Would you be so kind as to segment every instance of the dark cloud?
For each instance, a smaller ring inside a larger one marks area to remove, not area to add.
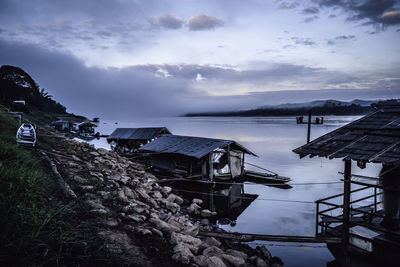
[[[281,9],[293,9],[299,6],[299,3],[297,2],[284,2],[280,3],[278,8]]]
[[[306,38],[292,37],[291,39],[295,44],[299,45],[312,46],[316,45],[316,42],[314,41],[310,38]]]
[[[356,36],[354,35],[340,35],[338,36],[337,36],[332,39],[328,39],[327,42],[328,45],[333,45],[337,43],[337,42],[344,41],[356,40]]]
[[[188,25],[189,29],[193,31],[210,30],[214,29],[214,28],[222,26],[223,24],[222,20],[218,19],[218,18],[213,16],[209,16],[202,14],[203,15],[198,15],[190,17],[187,22],[187,27]]]
[[[319,13],[319,9],[316,7],[307,7],[309,8],[305,8],[302,12],[303,14],[312,15]]]
[[[400,11],[395,9],[397,7],[398,9],[398,0],[363,0],[359,1],[345,0],[319,0],[318,2],[320,7],[330,7],[341,8],[349,12],[348,21],[357,21],[367,19],[368,21],[365,25],[372,24],[378,24],[376,23],[387,25],[400,23],[399,13]]]
[[[181,19],[171,14],[167,14],[165,15],[157,16],[157,21],[160,26],[171,29],[178,29],[182,27],[184,23],[185,22]]]
[[[309,17],[304,20],[305,23],[308,23],[313,21],[319,18],[318,16],[311,16],[313,17]]]
[[[330,18],[336,18],[338,16],[334,14],[331,14],[327,17]]]

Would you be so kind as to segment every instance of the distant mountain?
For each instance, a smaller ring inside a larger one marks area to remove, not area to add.
[[[28,109],[36,108],[37,109],[46,112],[58,113],[62,114],[66,113],[66,107],[53,100],[51,95],[44,91],[44,88],[40,89],[38,85],[25,71],[17,67],[6,65],[0,67],[0,103],[10,106],[15,100],[21,100],[25,101]]]
[[[349,102],[334,100],[320,100],[303,103],[290,103],[273,106],[266,106],[254,109],[237,111],[217,112],[195,113],[191,113],[184,115],[189,117],[200,116],[293,116],[306,115],[311,109],[312,115],[360,115],[368,113],[374,110],[373,105],[379,102],[379,100],[373,101],[357,99]]]

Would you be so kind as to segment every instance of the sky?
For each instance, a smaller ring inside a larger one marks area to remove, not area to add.
[[[191,112],[231,110],[246,109],[275,104],[301,102],[323,99],[334,99],[343,100],[400,98],[400,1],[390,0],[292,0],[68,0],[0,0],[0,65],[11,65],[20,67],[32,76],[34,80],[57,100],[66,106],[68,111],[89,116],[99,116],[105,118],[126,118],[138,116],[173,116]]]

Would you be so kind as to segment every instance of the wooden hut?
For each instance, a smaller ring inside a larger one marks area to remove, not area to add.
[[[344,189],[343,193],[316,201],[316,237],[336,237],[341,238],[342,242],[338,244],[327,244],[333,255],[345,266],[353,266],[357,262],[362,262],[363,266],[400,266],[400,231],[394,227],[389,227],[381,222],[388,218],[389,211],[398,217],[390,219],[398,223],[400,178],[396,176],[400,167],[400,104],[396,103],[377,105],[377,111],[318,138],[313,141],[294,150],[301,157],[312,156],[328,157],[329,159],[340,158],[344,160]],[[351,160],[354,160],[360,168],[365,168],[368,163],[378,163],[383,165],[383,171],[380,178],[354,175],[351,172]],[[387,171],[392,172],[391,183],[384,182]],[[385,202],[382,208],[381,190],[383,190]],[[390,197],[393,193],[395,197]]]
[[[55,129],[59,131],[69,131],[73,129],[75,124],[69,121],[63,120],[58,120],[56,121],[51,122],[51,126]]]
[[[136,152],[138,148],[145,144],[146,144],[158,137],[165,134],[172,134],[166,127],[153,127],[151,128],[118,128],[112,132],[112,134],[108,136],[107,140],[113,150],[121,154],[128,155]]]
[[[205,179],[212,181],[215,179],[221,180],[242,177],[244,173],[244,164],[245,154],[256,155],[244,147],[234,141],[230,140],[215,139],[189,136],[164,135],[141,147],[139,151],[149,153],[149,162],[153,169],[168,173],[178,177],[183,177]]]
[[[85,121],[80,123],[76,125],[79,134],[83,134],[85,135],[89,134],[90,135],[94,134],[95,130],[93,129],[98,126],[94,123],[90,121]]]

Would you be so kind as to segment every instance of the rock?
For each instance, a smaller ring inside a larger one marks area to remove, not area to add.
[[[109,151],[103,148],[98,148],[97,151],[100,155],[106,155],[108,152]]]
[[[276,263],[272,263],[274,264],[270,265],[270,267],[282,267],[283,265]]]
[[[215,246],[211,246],[205,249],[204,250],[202,254],[207,257],[218,256],[222,255],[223,253],[224,255],[224,251],[219,248]]]
[[[139,195],[142,199],[146,201],[150,199],[150,197],[147,193],[143,188],[136,188],[135,190]]]
[[[226,254],[241,258],[246,261],[248,259],[248,255],[245,253],[237,250],[229,249],[225,251]],[[219,242],[218,239],[217,241]]]
[[[103,205],[93,200],[87,200],[86,199],[85,204],[88,206],[93,209],[106,209]]]
[[[108,218],[104,220],[103,219],[102,224],[110,227],[114,227],[118,226],[119,222],[118,224],[118,221],[112,218]]]
[[[202,267],[206,267],[208,266],[207,261],[207,257],[203,255],[198,255],[193,258],[193,262],[199,266]]]
[[[103,200],[108,200],[112,199],[112,196],[110,192],[104,191],[98,191],[97,194],[101,196]]]
[[[187,265],[189,264],[191,260],[194,256],[188,247],[183,244],[184,243],[180,243],[176,245],[173,250],[174,252],[174,256],[173,254],[172,259],[180,263]]]
[[[125,175],[121,175],[121,177],[119,181],[120,182],[125,185],[126,185],[131,178],[129,176]]]
[[[199,247],[202,243],[203,242],[199,239],[191,236],[173,232],[171,235],[171,243],[175,245],[176,245],[179,243],[183,243],[187,244],[194,253],[197,253]]]
[[[203,209],[205,210],[202,210],[200,214],[201,214],[201,217],[207,217],[205,218],[211,217],[216,215],[216,214],[214,215],[214,213],[207,209]]]
[[[74,159],[73,160],[77,161],[81,161],[82,160],[78,157],[74,155],[72,155],[70,156]]]
[[[206,261],[207,261],[207,266],[212,267],[226,267],[226,265],[220,258],[216,256],[211,256],[213,257],[209,257]]]
[[[164,195],[168,195],[172,190],[172,188],[167,186],[163,186],[161,189],[162,193],[164,193]]]
[[[269,267],[269,266],[264,260],[259,257],[256,257],[255,264],[257,267]]]
[[[176,232],[177,232],[181,230],[177,227],[173,225],[167,223],[163,221],[158,218],[156,218],[152,217],[151,219],[150,217],[150,222],[154,224],[157,229],[163,232],[169,233]]]
[[[210,223],[209,219],[205,218],[200,221],[201,225],[206,226],[210,224]]]
[[[93,151],[94,152],[90,152],[89,154],[96,157],[100,156],[101,155],[97,152]]]
[[[256,248],[260,253],[263,258],[269,262],[271,262],[272,258],[272,256],[268,249],[264,246],[266,245],[261,245],[263,246],[257,246],[257,248]]]
[[[94,190],[94,186],[90,185],[83,185],[85,186],[80,186],[80,188],[84,191],[89,192],[93,192]]]
[[[122,189],[126,197],[127,196],[129,198],[135,198],[135,195],[133,191],[129,187],[125,186],[123,186]]]
[[[146,217],[145,217],[141,215],[127,215],[124,217],[128,220],[135,221],[133,222],[141,223],[145,221]]]
[[[88,212],[94,215],[103,216],[108,214],[107,210],[103,209],[92,209]]]
[[[88,179],[82,178],[81,176],[75,175],[77,176],[73,176],[72,179],[74,181],[80,184],[86,185],[90,183]]]
[[[244,259],[240,257],[236,257],[231,255],[225,254],[224,253],[221,257],[221,259],[227,263],[228,263],[229,266],[240,267],[244,267],[246,264]]]
[[[137,227],[136,230],[136,232],[140,234],[145,236],[149,236],[152,235],[152,232],[148,229],[141,227]]]
[[[161,199],[162,198],[162,194],[158,191],[153,191],[153,193],[152,194],[155,199]]]
[[[210,246],[220,247],[221,246],[221,242],[213,237],[206,237],[203,241]],[[235,256],[236,255],[230,254],[231,255]]]
[[[187,228],[184,229],[184,234],[192,236],[197,236],[199,232],[199,226],[195,225],[196,226],[191,226]]]
[[[187,212],[190,214],[194,214],[196,215],[200,214],[200,211],[198,211],[202,208],[200,206],[194,203],[192,204],[187,208]]]
[[[184,201],[180,196],[176,196],[175,201],[175,203],[179,204],[177,205],[182,205]]]
[[[198,199],[194,198],[192,201],[193,204],[202,205],[203,203],[204,202],[200,199]]]
[[[122,176],[118,173],[115,173],[110,175],[109,174],[108,179],[116,181],[120,181],[121,177]]]
[[[150,230],[155,234],[161,237],[162,239],[164,237],[163,233],[157,229],[153,228]]]
[[[166,204],[166,208],[170,210],[172,213],[176,213],[180,210],[180,206],[178,204],[171,202],[167,202]]]
[[[273,264],[283,265],[282,266],[284,265],[282,260],[278,257],[274,256],[271,261]]]

